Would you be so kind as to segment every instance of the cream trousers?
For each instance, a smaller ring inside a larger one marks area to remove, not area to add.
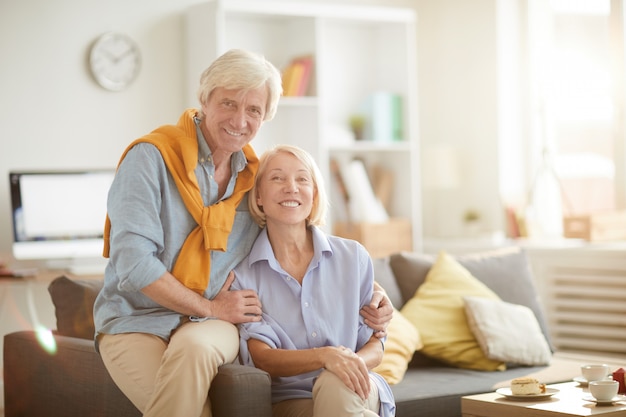
[[[132,333],[100,336],[99,347],[102,359],[113,380],[121,390],[142,413],[144,417],[170,417],[175,416],[196,417],[212,417],[208,394],[211,382],[217,373],[219,366],[234,361],[238,353],[239,345],[239,335],[235,325],[221,320],[208,320],[201,322],[186,322],[173,333],[169,343],[154,335],[141,333]]]
[[[351,390],[332,372],[324,370],[317,379],[313,387],[313,398],[288,400],[273,404],[273,417],[372,417],[377,416],[380,405],[378,391],[376,386],[372,380],[369,398],[363,401],[355,392]]]

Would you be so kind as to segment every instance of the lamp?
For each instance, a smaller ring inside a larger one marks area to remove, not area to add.
[[[529,205],[526,210],[526,225],[529,237],[550,238],[559,238],[563,236],[563,218],[562,195],[562,188],[560,180],[553,166],[550,150],[544,145],[541,163],[531,186],[529,193]]]

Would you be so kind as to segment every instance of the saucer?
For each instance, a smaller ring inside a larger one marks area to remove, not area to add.
[[[618,395],[614,397],[609,401],[599,401],[592,396],[588,395],[581,398],[586,401],[593,402],[600,406],[609,405],[613,405],[613,403],[626,400],[626,395]]]
[[[578,383],[581,386],[588,386],[588,382],[587,379],[582,376],[578,376],[578,377],[573,378],[573,381]],[[608,380],[612,380],[612,376],[608,376],[604,379]]]
[[[530,395],[516,395],[512,394],[510,388],[498,388],[495,392],[506,397],[507,399],[516,400],[538,400],[547,399],[553,395],[559,392],[559,390],[554,388],[547,388],[545,393]]]
[[[588,382],[585,377],[580,376],[578,377],[573,378],[573,381],[576,382],[582,386],[588,386]]]

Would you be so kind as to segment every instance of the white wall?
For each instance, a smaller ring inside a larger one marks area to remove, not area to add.
[[[9,252],[12,240],[8,175],[9,170],[99,167],[114,167],[127,144],[161,124],[176,122],[184,106],[183,56],[184,52],[182,10],[203,0],[53,0],[0,0],[0,127],[0,252]],[[97,36],[109,30],[123,31],[135,39],[141,47],[143,63],[139,78],[128,90],[121,92],[107,92],[93,82],[87,68],[87,50]],[[384,4],[392,6],[416,6],[413,0],[345,0],[344,3]]]
[[[432,0],[421,1],[418,10],[419,27],[418,52],[420,115],[420,140],[424,167],[429,165],[425,159],[430,157],[429,149],[443,144],[455,151],[459,157],[458,180],[456,184],[449,183],[446,189],[425,187],[423,191],[423,227],[425,236],[456,237],[464,235],[463,213],[470,208],[481,213],[480,232],[493,232],[503,229],[503,209],[499,197],[498,134],[498,81],[499,73],[497,43],[498,32],[496,17],[498,9],[497,0]]]

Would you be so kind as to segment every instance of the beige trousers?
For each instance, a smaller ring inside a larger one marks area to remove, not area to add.
[[[211,382],[217,373],[219,366],[233,361],[238,354],[239,344],[238,330],[233,324],[219,320],[207,320],[203,322],[186,322],[175,331],[170,340],[169,344],[159,337],[150,334],[134,333],[100,336],[99,347],[102,359],[113,380],[121,390],[142,413],[144,417],[170,417],[175,416],[198,417],[211,417],[211,412],[208,394]]]
[[[288,400],[273,404],[273,417],[372,417],[377,416],[380,405],[378,391],[376,386],[372,380],[369,398],[363,401],[355,392],[351,390],[333,373],[325,370],[318,377],[313,387],[313,398]]]

